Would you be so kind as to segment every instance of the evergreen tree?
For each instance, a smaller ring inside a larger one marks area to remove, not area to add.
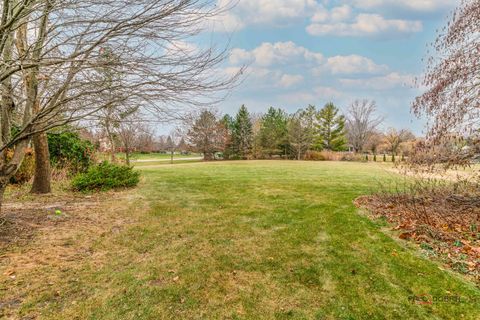
[[[235,118],[232,135],[233,148],[235,155],[242,159],[247,159],[251,153],[253,138],[253,127],[248,110],[243,104],[239,110]]]
[[[286,153],[287,141],[287,125],[288,121],[286,113],[283,110],[270,107],[265,115],[261,118],[261,126],[259,134],[260,145],[263,150],[268,156],[277,155],[282,155]]]
[[[334,151],[340,151],[345,150],[346,144],[345,119],[343,115],[339,115],[339,110],[333,103],[329,103],[317,113],[317,130],[318,138],[316,147],[319,149],[324,149]]]

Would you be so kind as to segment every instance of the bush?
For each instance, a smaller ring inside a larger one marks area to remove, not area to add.
[[[344,153],[341,159],[341,161],[349,161],[364,162],[365,160],[364,156],[360,154],[348,153]]]
[[[325,161],[326,159],[322,153],[323,152],[313,151],[308,151],[305,156],[305,160],[310,161]]]
[[[90,167],[87,172],[78,174],[72,181],[72,186],[74,190],[81,191],[88,191],[99,190],[104,191],[112,189],[128,188],[136,186],[139,182],[140,172],[134,171],[132,167],[121,165],[112,164],[105,161],[95,166]]]
[[[14,176],[10,179],[10,183],[15,184],[23,184],[29,182],[33,178],[35,167],[35,162],[34,153],[32,149],[28,149],[26,152],[25,157],[20,167]],[[13,155],[13,151],[8,150],[7,153],[7,159],[11,159]]]
[[[78,133],[72,132],[65,132],[61,133],[48,133],[48,139],[50,158],[52,166],[61,169],[67,169],[72,174],[86,172],[92,163],[93,165],[95,149],[92,143],[79,137]]]

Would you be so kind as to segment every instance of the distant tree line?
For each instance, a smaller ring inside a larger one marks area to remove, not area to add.
[[[331,102],[319,109],[315,105],[310,105],[291,114],[279,108],[270,107],[265,114],[251,114],[245,105],[241,106],[235,116],[227,115],[220,116],[218,112],[206,109],[191,115],[185,124],[184,133],[186,146],[192,151],[204,154],[205,161],[217,158],[226,159],[273,159],[277,158],[302,160],[308,158],[313,154],[325,151],[330,152],[372,153],[376,156],[379,152],[388,153],[394,156],[408,153],[410,149],[406,144],[415,140],[415,136],[408,130],[397,130],[392,128],[383,133],[378,130],[384,119],[377,114],[377,108],[374,101],[364,100],[357,100],[351,104],[345,115]]]

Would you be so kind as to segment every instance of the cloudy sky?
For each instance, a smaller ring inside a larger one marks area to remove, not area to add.
[[[229,38],[231,53],[224,72],[233,72],[242,65],[249,65],[243,82],[218,108],[225,113],[235,113],[240,105],[245,103],[251,112],[264,112],[269,106],[280,107],[292,112],[309,104],[322,106],[331,100],[344,111],[355,98],[376,99],[380,111],[386,118],[385,127],[392,126],[410,128],[420,134],[422,130],[422,122],[414,119],[410,112],[410,105],[418,90],[412,87],[412,80],[421,74],[424,67],[422,60],[427,54],[427,44],[434,40],[438,28],[443,26],[457,0],[239,0],[237,5],[222,16],[215,25],[214,32],[219,37]],[[229,0],[218,0],[220,6]]]

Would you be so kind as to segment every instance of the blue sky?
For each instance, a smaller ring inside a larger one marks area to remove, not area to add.
[[[249,65],[244,80],[218,108],[221,112],[234,114],[241,104],[245,104],[251,112],[264,112],[270,106],[279,107],[291,112],[311,104],[322,106],[331,100],[344,111],[355,98],[366,98],[376,100],[381,114],[385,116],[385,127],[409,128],[420,135],[424,124],[410,114],[410,104],[419,91],[413,88],[413,79],[421,75],[424,68],[422,60],[427,54],[427,44],[435,39],[437,29],[445,25],[448,15],[458,1],[451,0],[239,0],[237,5],[220,17],[212,28],[216,39],[230,39],[231,52],[223,71],[231,74],[242,65]],[[218,5],[225,5],[230,0],[218,0]]]

